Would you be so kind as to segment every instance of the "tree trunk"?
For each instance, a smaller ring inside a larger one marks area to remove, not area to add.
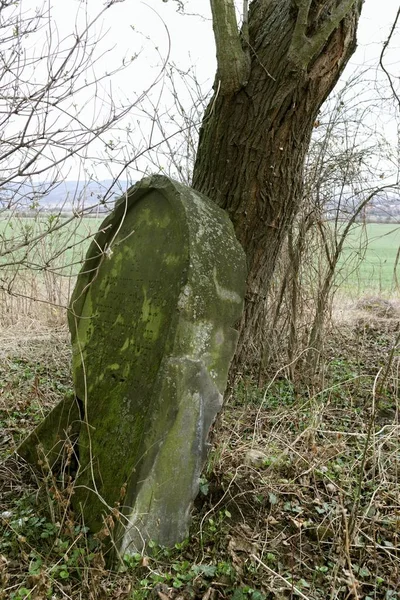
[[[232,51],[233,61],[227,60],[227,47],[231,43],[233,0],[211,0],[217,50],[218,68],[213,97],[206,111],[201,131],[193,181],[193,187],[207,195],[228,212],[247,255],[248,267],[248,287],[245,311],[240,328],[240,336],[235,367],[259,363],[262,359],[263,331],[267,316],[266,298],[283,241],[301,203],[303,166],[313,127],[320,107],[334,86],[340,74],[354,50],[357,24],[362,0],[252,0],[247,23],[246,14],[241,34],[242,57],[238,53],[237,39]]]

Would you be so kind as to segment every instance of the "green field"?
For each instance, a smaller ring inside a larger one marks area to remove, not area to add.
[[[51,215],[46,215],[35,218],[19,217],[0,218],[0,266],[21,262],[25,266],[31,266],[39,270],[41,266],[46,265],[52,270],[64,276],[72,276],[78,273],[89,244],[100,225],[103,219],[99,218],[74,218],[58,217]],[[10,249],[16,249],[10,253]]]
[[[54,272],[64,276],[72,277],[78,273],[90,241],[103,219],[97,218],[76,218],[71,220],[50,215],[34,218],[0,217],[0,265],[8,264],[12,269],[12,263],[22,261],[22,265],[31,265],[39,271],[41,266],[46,265]],[[399,291],[395,275],[396,270],[400,280],[400,268],[395,264],[400,242],[400,225],[371,223],[366,225],[355,224],[348,237],[339,264],[337,280],[340,290],[353,295],[374,294],[391,294]],[[46,235],[48,229],[63,225],[58,230]],[[18,248],[14,253],[3,254],[12,247]],[[27,240],[36,240],[27,246]]]
[[[342,280],[340,287],[345,291],[362,294],[369,293],[394,293],[399,290],[400,276],[400,266],[395,263],[400,246],[400,225],[396,224],[370,223],[365,225],[361,224],[355,224],[347,239],[339,266],[341,271],[339,281]],[[396,272],[398,280],[396,282]]]

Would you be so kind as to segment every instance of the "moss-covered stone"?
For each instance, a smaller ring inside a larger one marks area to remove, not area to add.
[[[17,450],[17,454],[31,464],[45,471],[49,468],[53,470],[62,470],[65,466],[65,462],[71,463],[71,458],[76,465],[76,448],[81,426],[81,417],[79,403],[73,394],[68,394],[20,445]]]
[[[123,516],[115,530],[115,546],[121,552],[137,552],[150,538],[161,544],[173,544],[187,535],[190,508],[198,490],[198,481],[206,454],[208,431],[221,405],[229,366],[237,341],[237,333],[233,328],[242,311],[245,283],[245,259],[227,215],[208,199],[189,188],[161,176],[153,176],[133,187],[118,202],[112,214],[106,218],[89,250],[70,303],[69,322],[72,337],[74,386],[84,414],[79,434],[79,470],[73,503],[81,507],[86,524],[94,531],[101,529],[103,515],[118,505]]]

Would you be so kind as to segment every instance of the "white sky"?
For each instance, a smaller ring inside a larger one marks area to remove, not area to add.
[[[214,41],[208,0],[189,0],[185,2],[186,15],[177,14],[177,3],[173,0],[166,2],[162,0],[124,0],[107,10],[102,23],[96,25],[96,34],[106,33],[98,50],[114,48],[97,64],[97,72],[101,73],[121,63],[123,55],[129,58],[135,54],[140,54],[127,71],[113,80],[113,95],[133,99],[150,85],[160,71],[160,66],[170,50],[169,60],[182,70],[195,66],[197,77],[205,91],[211,89],[216,67]],[[357,66],[368,64],[374,67],[377,63],[383,42],[386,38],[398,8],[398,0],[365,0],[358,35],[358,50],[352,58],[342,78],[346,79]],[[48,0],[61,39],[74,30],[78,10],[83,14],[83,8],[87,7],[89,14],[95,14],[105,3],[101,0],[63,0]],[[95,174],[99,179],[107,178],[111,175],[103,166],[99,166]],[[141,128],[145,137],[149,134],[149,120],[142,122]],[[31,7],[38,5],[38,0],[22,0],[22,5]],[[130,119],[136,127],[141,115],[135,110]],[[65,177],[72,179],[79,177],[74,167]],[[160,106],[169,103],[168,94],[163,96]],[[189,14],[199,12],[199,3],[202,7],[202,16]],[[393,48],[389,60],[399,53]],[[156,91],[155,100],[160,92],[160,85]],[[139,176],[132,173],[133,180]]]
[[[145,2],[133,0],[116,5],[107,15],[111,37],[117,32],[119,44],[137,48],[139,40],[132,33],[130,26],[134,26],[136,30],[148,36],[164,52],[168,46],[163,21],[168,28],[172,42],[171,59],[183,65],[196,64],[202,76],[212,78],[215,70],[215,53],[209,4],[208,0],[203,0],[202,19],[197,16],[187,16],[191,13],[198,13],[199,0],[186,0],[187,15],[177,14],[175,1],[149,0]],[[363,64],[367,61],[375,59],[379,54],[382,42],[386,37],[399,5],[398,0],[365,0],[358,32],[358,50],[351,62],[355,64]],[[152,54],[149,46],[145,56],[151,59]],[[97,4],[91,0],[92,5]]]
[[[165,54],[168,44],[164,23],[169,31],[171,42],[171,59],[184,68],[192,64],[196,65],[200,78],[213,80],[215,70],[215,51],[209,3],[207,0],[201,1],[203,19],[198,16],[189,16],[189,14],[198,12],[200,2],[196,0],[186,0],[187,15],[179,15],[176,10],[177,5],[175,1],[151,0],[144,1],[130,0],[115,6],[107,15],[108,25],[110,29],[110,39],[117,35],[118,43],[122,49],[124,45],[128,48],[146,47],[143,58],[154,64],[154,54],[151,50],[151,44],[145,44],[145,39],[141,40],[139,35],[134,35],[131,26],[148,38],[160,48],[161,54]],[[358,50],[351,60],[350,70],[354,66],[376,61],[381,49],[382,42],[386,39],[390,27],[393,22],[399,4],[398,0],[365,0],[358,32]],[[89,2],[94,6],[98,0]]]

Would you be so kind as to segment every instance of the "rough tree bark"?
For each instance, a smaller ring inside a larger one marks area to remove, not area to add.
[[[319,108],[333,88],[356,46],[356,30],[363,0],[253,0],[248,13],[245,0],[243,25],[239,33],[233,0],[211,0],[218,66],[213,96],[207,108],[202,126],[192,185],[229,212],[237,235],[247,254],[248,268],[248,288],[245,312],[240,328],[240,336],[235,367],[260,362],[263,351],[263,332],[267,311],[266,300],[276,261],[289,226],[297,213],[302,199],[302,175],[305,156]]]

